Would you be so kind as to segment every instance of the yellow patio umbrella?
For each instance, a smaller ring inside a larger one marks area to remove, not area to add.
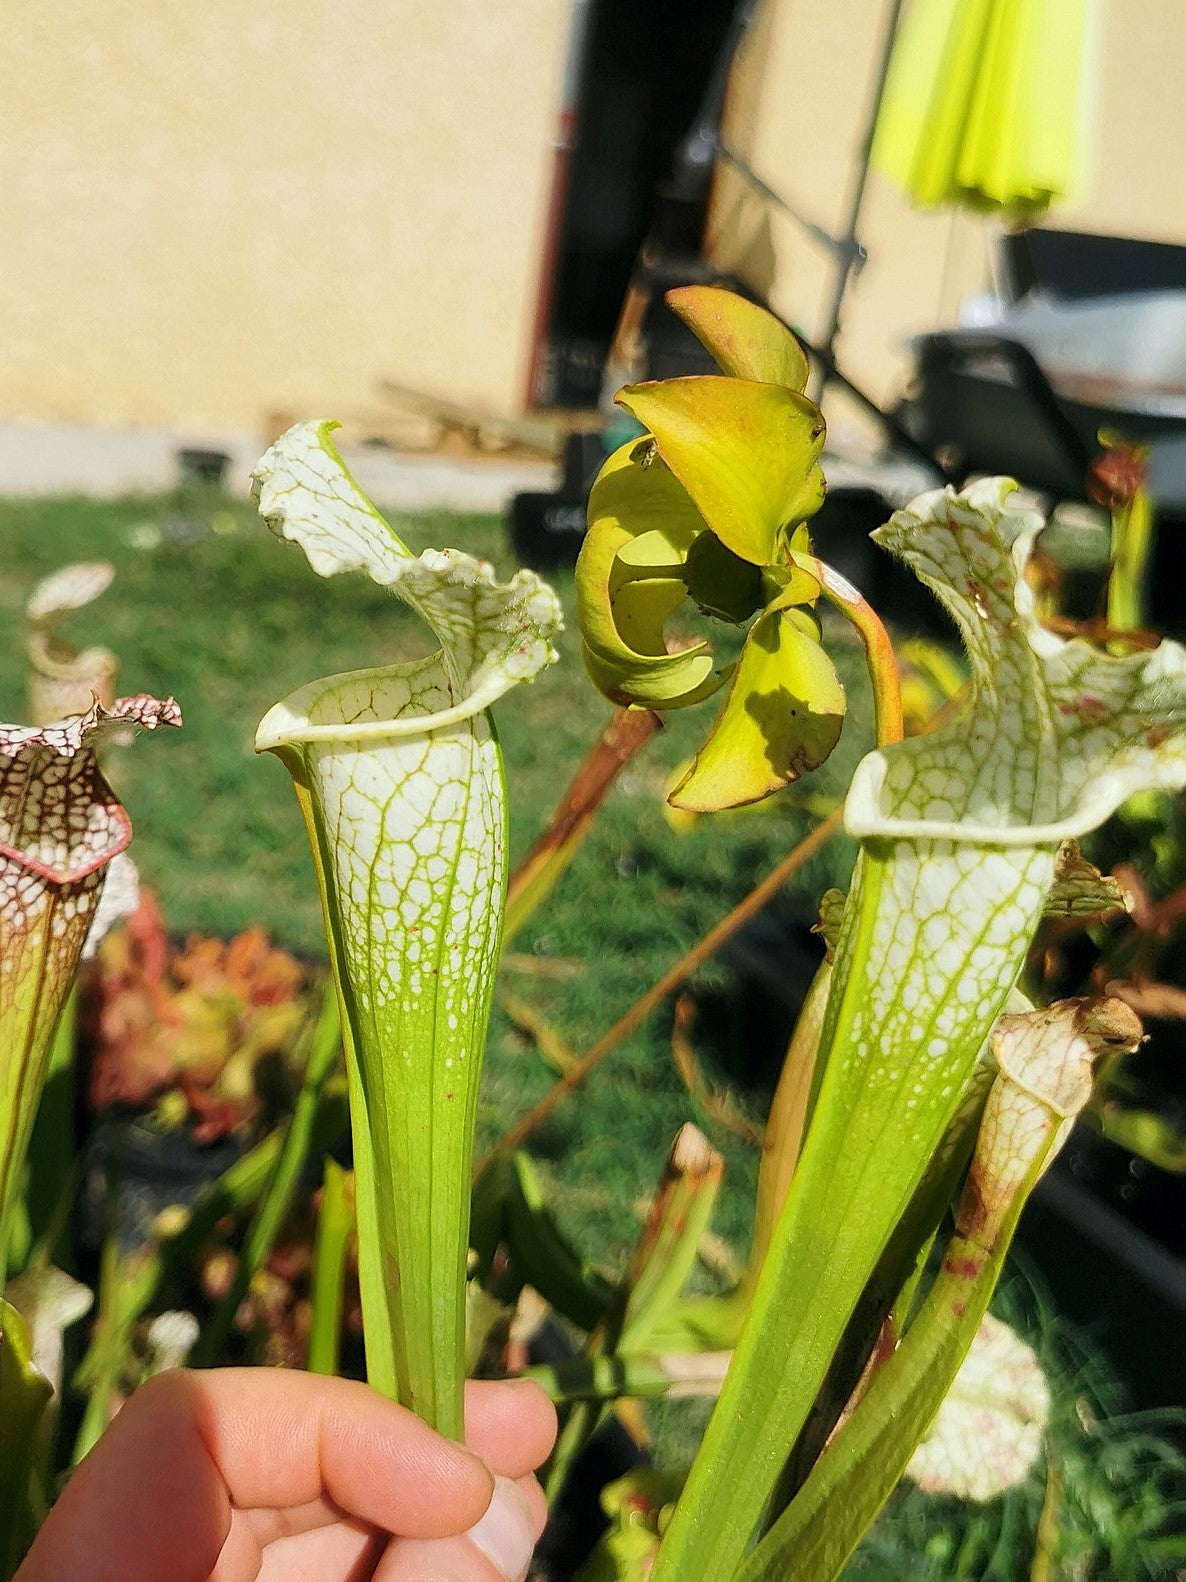
[[[920,206],[958,205],[1001,212],[1012,221],[1031,221],[1052,203],[1082,191],[1091,110],[1096,0],[914,0],[897,32],[877,119],[871,163],[898,183]]]

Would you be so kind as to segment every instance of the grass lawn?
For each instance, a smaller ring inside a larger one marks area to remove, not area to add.
[[[361,577],[320,581],[296,549],[273,540],[247,502],[144,498],[114,503],[75,500],[0,504],[0,595],[7,638],[0,646],[0,708],[8,720],[25,717],[22,609],[35,580],[71,559],[107,557],[118,569],[113,588],[65,628],[77,640],[109,644],[121,658],[120,691],[176,695],[186,728],[140,740],[113,771],[137,827],[133,853],[173,929],[230,932],[256,921],[299,951],[323,952],[321,925],[306,845],[287,775],[276,760],[252,753],[255,724],[272,703],[308,679],[425,650],[427,634],[402,606]],[[674,766],[693,751],[712,718],[712,704],[678,714],[620,780],[585,847],[549,902],[515,942],[516,953],[539,960],[541,972],[507,969],[507,986],[547,1016],[575,1050],[586,1046],[746,891],[811,824],[790,797],[766,811],[701,821],[687,834],[672,829],[663,812],[664,787]],[[653,1182],[681,1121],[696,1118],[728,1156],[730,1184],[716,1228],[743,1251],[756,1161],[754,1151],[695,1109],[671,1064],[669,1011],[662,1011],[609,1058],[582,1096],[568,1100],[532,1141],[564,1218],[589,1253],[614,1267],[637,1231],[636,1207]],[[496,712],[510,783],[513,858],[527,847],[611,710],[583,676],[574,626],[571,578],[558,585],[569,618],[560,660],[536,683],[503,699]],[[720,963],[699,974],[698,1050],[710,1079],[730,1088],[748,1114],[761,1118],[778,1056],[768,995]],[[554,1074],[498,1014],[491,1033],[480,1143],[490,1142],[547,1089]],[[499,518],[440,514],[392,520],[413,548],[449,544],[485,555],[505,574],[513,569]],[[868,707],[858,653],[842,628],[843,668],[852,678],[853,719],[834,761],[809,784],[812,796],[837,796],[868,737]],[[821,889],[845,879],[853,852],[839,839],[774,910],[808,916]]]

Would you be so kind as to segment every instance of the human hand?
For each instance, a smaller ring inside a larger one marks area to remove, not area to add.
[[[541,1390],[524,1382],[470,1383],[466,1392],[467,1451],[436,1434],[412,1414],[361,1383],[285,1370],[255,1368],[163,1373],[135,1393],[65,1487],[13,1582],[505,1582],[522,1578],[547,1515],[542,1493],[532,1473],[547,1455],[555,1435],[555,1413]]]

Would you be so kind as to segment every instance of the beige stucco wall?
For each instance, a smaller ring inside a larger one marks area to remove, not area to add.
[[[859,145],[873,95],[889,0],[839,0],[825,7],[798,0],[769,0],[735,73],[727,131],[732,143],[766,181],[803,213],[836,235],[844,222]],[[1186,243],[1186,96],[1180,89],[1186,56],[1186,5],[1180,0],[1100,0],[1102,57],[1091,185],[1080,202],[1055,210],[1047,224]],[[988,285],[990,254],[999,226],[962,213],[919,213],[885,178],[872,174],[860,229],[870,259],[847,297],[839,348],[841,364],[879,400],[889,399],[900,386],[906,367],[905,343],[909,335],[953,323],[962,299]],[[741,260],[783,313],[816,334],[824,320],[833,265],[801,228],[743,191],[738,180],[726,174],[718,183],[713,214],[714,252],[725,262]],[[851,415],[844,401],[828,402],[834,429]]]
[[[378,384],[384,377],[502,411],[518,409],[525,381],[569,8],[567,0],[390,0],[103,0],[7,0],[0,58],[0,418],[160,424],[263,425],[271,413],[335,413],[349,419],[383,407]]]
[[[106,0],[8,0],[0,59],[0,419],[262,428],[273,414],[331,413],[381,428],[384,378],[502,413],[523,407],[571,0],[394,0],[385,6],[360,0]],[[890,0],[768,0],[732,84],[729,137],[758,171],[805,214],[834,231],[842,224]],[[1101,0],[1105,20],[1095,184],[1083,203],[1056,213],[1055,224],[1186,241],[1186,98],[1178,82],[1186,53],[1184,0]],[[883,401],[901,384],[907,335],[952,322],[963,297],[985,285],[995,225],[960,214],[918,214],[884,178],[872,176],[862,226],[870,261],[848,297],[841,348],[845,366]],[[817,243],[726,175],[719,179],[711,227],[718,257],[743,266],[786,315],[817,331],[833,268]],[[830,400],[833,429],[846,420],[843,404]]]

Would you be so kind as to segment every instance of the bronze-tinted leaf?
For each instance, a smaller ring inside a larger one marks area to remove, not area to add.
[[[725,374],[744,379],[776,384],[801,393],[805,388],[810,370],[809,361],[795,337],[777,317],[762,307],[730,291],[717,287],[694,285],[668,291],[665,301],[698,337]]]
[[[740,379],[697,377],[631,386],[621,391],[616,399],[653,434],[662,458],[719,539],[743,559],[763,567],[775,559],[781,531],[815,513],[823,502],[824,486],[818,463],[826,429],[820,410],[800,394],[776,385]]]
[[[845,708],[844,694],[831,660],[821,646],[810,614],[781,602],[764,611],[751,629],[719,717],[686,778],[668,798],[674,806],[710,812],[759,800],[822,763],[838,741]]]

